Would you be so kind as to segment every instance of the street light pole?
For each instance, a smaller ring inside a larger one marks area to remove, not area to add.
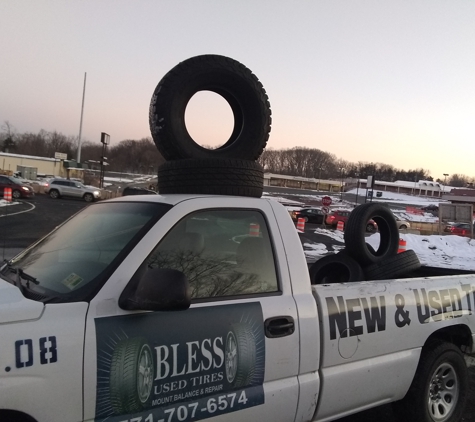
[[[340,173],[341,179],[341,188],[340,192],[341,196],[341,203],[343,200],[343,171],[346,170],[342,167],[341,169],[340,167],[341,175]]]
[[[449,175],[450,174],[445,173],[443,174],[444,176],[444,187],[446,184],[446,180]]]
[[[356,173],[357,183],[357,190],[355,200],[355,208],[358,204],[358,200],[359,188],[360,181],[359,177],[359,173]]]
[[[104,180],[105,170],[104,166],[107,159],[105,155],[107,148],[107,146],[110,142],[110,135],[106,133],[102,132],[101,133],[101,143],[103,144],[101,161],[100,182],[100,188],[104,188]]]

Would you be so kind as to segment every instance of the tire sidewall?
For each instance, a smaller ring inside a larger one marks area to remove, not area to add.
[[[436,422],[431,416],[428,408],[429,402],[429,392],[431,380],[437,368],[443,363],[449,363],[454,369],[456,373],[459,392],[457,405],[450,418],[443,422],[456,422],[460,421],[463,413],[467,397],[468,383],[468,375],[466,366],[463,355],[459,348],[453,344],[438,340],[434,340],[424,346],[416,373],[413,381],[408,392],[402,401],[393,403],[393,407],[397,415],[406,422]]]
[[[364,274],[360,265],[350,256],[345,252],[325,256],[317,261],[309,268],[310,277],[312,285],[335,283],[360,281],[364,280]]]
[[[467,385],[466,368],[463,361],[463,356],[459,360],[459,356],[455,350],[451,350],[443,353],[433,363],[426,372],[426,380],[421,399],[421,403],[424,407],[423,412],[424,419],[420,422],[435,422],[430,415],[427,404],[429,395],[430,381],[438,367],[443,363],[449,363],[454,369],[456,373],[459,392],[457,399],[457,404],[449,419],[443,422],[452,422],[459,421],[462,415],[464,408],[465,407],[460,404],[465,402]],[[465,388],[461,385],[465,383]]]
[[[208,158],[237,158],[254,160],[258,158],[266,144],[269,136],[271,119],[269,103],[263,87],[249,69],[238,62],[223,56],[208,55],[194,57],[182,62],[165,75],[154,91],[150,107],[150,127],[153,139],[165,159]],[[186,106],[195,93],[205,90],[215,92],[227,101],[232,110],[234,118],[233,132],[228,140],[220,147],[216,149],[203,148],[192,138],[186,128],[185,119]]]
[[[347,252],[351,256],[363,266],[385,260],[386,258],[397,254],[399,243],[399,230],[395,219],[390,209],[385,205],[374,203],[368,203],[357,206],[351,213],[346,224],[344,238]],[[370,220],[374,220],[378,227],[380,235],[380,244],[375,253],[371,253],[366,246],[366,229],[367,225]]]
[[[150,347],[144,338],[138,337],[123,340],[117,344],[113,352],[111,360],[111,366],[109,382],[109,389],[111,397],[111,405],[116,415],[119,414],[133,413],[147,407],[151,393],[153,381],[153,373],[149,392],[145,399],[141,398],[138,389],[139,369],[141,356],[144,352],[148,352],[153,368],[153,354]],[[132,370],[125,374],[123,368],[132,366]]]
[[[256,363],[256,341],[251,327],[246,324],[240,323],[231,325],[227,336],[231,336],[236,340],[237,356],[237,369],[232,381],[228,379],[233,388],[240,388],[252,384]],[[227,351],[225,351],[226,356]]]

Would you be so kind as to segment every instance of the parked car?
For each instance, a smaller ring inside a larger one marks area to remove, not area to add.
[[[326,224],[330,225],[334,228],[338,227],[337,226],[339,221],[342,221],[345,226],[352,211],[350,210],[335,210],[327,216],[326,220]],[[377,223],[373,220],[369,220],[366,227],[366,232],[373,233],[377,231]]]
[[[12,176],[0,175],[0,194],[3,198],[5,188],[12,188],[12,197],[15,199],[24,198],[28,198],[34,196],[34,191],[32,187],[22,182],[18,179]]]
[[[456,223],[454,224],[448,225],[444,228],[444,232],[447,232],[456,235],[466,236],[470,236],[471,234],[471,227],[470,223]]]
[[[45,187],[45,193],[50,195],[49,196],[54,199],[57,199],[63,196],[67,197],[71,197],[82,198],[87,202],[93,202],[101,197],[101,192],[99,188],[91,187],[84,185],[80,182],[67,179],[63,179],[55,178],[50,181],[48,186]]]
[[[146,194],[151,195],[155,195],[158,193],[153,190],[141,187],[134,187],[128,186],[126,187],[125,187],[122,194],[123,196],[134,195],[144,195]]]
[[[317,208],[303,208],[303,209],[292,212],[291,216],[294,221],[296,221],[300,218],[303,218],[305,222],[320,224],[322,224],[324,220],[325,215],[321,209]]]
[[[399,217],[395,215],[396,222],[399,230],[411,229],[410,228],[410,223],[406,220],[404,220]]]
[[[424,212],[429,213],[435,216],[438,216],[439,211],[439,207],[438,206],[434,204],[431,204],[427,206],[421,208]]]

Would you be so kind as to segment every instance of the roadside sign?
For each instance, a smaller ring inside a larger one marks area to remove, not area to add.
[[[329,207],[332,203],[332,201],[331,197],[327,196],[324,196],[321,201],[323,206]]]
[[[330,208],[326,206],[325,206],[321,208],[323,213],[326,214],[328,214],[330,212]]]
[[[55,152],[55,159],[66,160],[67,160],[67,154],[58,152]]]

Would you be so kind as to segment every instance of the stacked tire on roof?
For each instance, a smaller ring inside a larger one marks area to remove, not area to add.
[[[399,231],[395,218],[387,205],[376,203],[367,203],[358,206],[352,211],[346,224],[344,236],[345,248],[339,253],[332,255],[328,255],[315,262],[310,268],[310,275],[312,284],[324,284],[328,283],[391,279],[403,277],[422,266],[413,249],[398,253],[399,243]],[[372,218],[377,224],[380,235],[380,244],[376,250],[366,242],[366,224]]]
[[[267,95],[262,85],[254,74],[242,64],[232,59],[217,55],[203,55],[193,57],[178,64],[164,76],[155,89],[150,106],[149,122],[152,136],[159,151],[167,161],[158,168],[158,189],[160,193],[205,194],[235,195],[253,197],[262,197],[264,173],[261,165],[256,162],[267,144],[271,127],[271,111]],[[196,93],[203,90],[215,92],[224,98],[230,106],[234,116],[234,127],[230,137],[223,145],[215,149],[204,148],[194,141],[186,129],[185,112],[187,104]]]
[[[152,137],[158,149],[167,161],[158,168],[158,191],[163,194],[195,194],[232,195],[252,197],[261,197],[263,190],[264,172],[262,166],[256,161],[262,153],[268,141],[271,128],[271,112],[268,97],[261,83],[249,68],[230,58],[218,55],[201,55],[183,61],[168,72],[161,80],[154,91],[150,105],[149,120]],[[335,255],[325,257],[315,263],[310,269],[312,284],[368,280],[397,277],[421,265],[413,251],[397,254],[399,238],[396,222],[391,212],[385,206],[370,203],[359,206],[350,214],[345,233],[345,250]],[[194,141],[186,129],[185,113],[188,102],[199,91],[212,91],[223,97],[228,103],[234,115],[234,127],[229,139],[221,146],[215,149],[204,148]],[[366,223],[371,219],[377,222],[381,237],[381,244],[376,251],[365,243]]]

